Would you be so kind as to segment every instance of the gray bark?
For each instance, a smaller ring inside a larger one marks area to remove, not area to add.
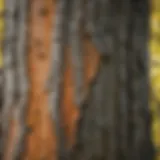
[[[101,60],[100,69],[95,81],[92,85],[93,89],[90,98],[86,103],[82,109],[80,123],[77,138],[77,143],[73,151],[73,159],[78,160],[129,160],[133,159],[144,160],[154,160],[154,149],[151,138],[151,116],[149,106],[149,77],[148,72],[149,64],[148,59],[149,59],[147,50],[149,34],[149,18],[150,8],[149,0],[127,0],[129,1],[121,0],[120,1],[114,0],[109,0],[105,2],[106,4],[106,12],[101,12],[100,22],[97,26],[91,27],[91,30],[90,34],[99,40],[106,39],[104,45],[106,45],[105,52],[101,54]],[[100,37],[95,35],[100,35],[100,30],[96,30],[97,27],[102,27],[101,24],[103,24],[103,33]],[[102,51],[101,47],[95,44],[98,50]],[[89,17],[93,22],[90,24],[94,25],[93,17]]]

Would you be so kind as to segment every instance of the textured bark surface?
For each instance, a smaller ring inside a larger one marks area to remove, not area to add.
[[[48,94],[45,88],[46,83],[48,74],[50,61],[51,57],[51,33],[54,28],[52,28],[52,21],[54,24],[55,10],[56,5],[55,1],[47,0],[32,0],[30,5],[29,26],[29,55],[28,60],[30,81],[31,85],[31,89],[29,95],[29,110],[27,115],[29,131],[28,136],[26,142],[26,149],[24,153],[25,159],[38,160],[43,159],[48,160],[52,159],[56,159],[56,140],[54,128],[52,129],[51,119],[48,108]],[[63,109],[62,112],[64,119],[63,125],[65,129],[67,135],[68,145],[70,146],[73,144],[74,140],[75,127],[78,114],[78,111],[74,102],[74,93],[72,76],[72,67],[70,62],[71,60],[69,52],[70,52],[69,46],[66,50],[67,55],[67,62],[65,70],[64,81],[64,96],[62,100],[62,105]],[[99,59],[98,53],[94,47],[87,38],[84,38],[85,54],[86,52],[84,63],[85,61],[85,76],[86,86],[94,77]]]
[[[107,9],[105,12],[105,6],[100,12],[100,18],[95,22],[94,17],[89,17],[87,25],[95,25],[92,31],[82,36],[82,44],[80,44],[80,37],[73,38],[79,34],[82,28],[78,27],[80,24],[80,15],[82,12],[78,6],[82,3],[78,0],[71,5],[76,7],[71,9],[76,13],[71,18],[71,33],[71,43],[64,47],[65,61],[63,85],[63,92],[60,101],[61,101],[60,116],[62,117],[60,126],[63,128],[66,138],[67,150],[69,147],[69,158],[75,160],[146,160],[153,160],[153,154],[150,133],[150,114],[148,104],[148,92],[149,88],[148,81],[148,58],[147,52],[149,7],[148,0],[123,0],[119,1],[115,0],[105,0],[93,1],[100,5],[107,4]],[[50,72],[50,68],[54,66],[52,59],[55,50],[59,53],[63,54],[63,50],[59,44],[53,46],[53,34],[55,28],[56,8],[57,1],[49,0],[29,0],[28,30],[28,36],[27,65],[29,73],[29,100],[28,109],[26,114],[27,128],[25,139],[25,146],[22,157],[26,160],[56,160],[60,153],[59,152],[61,139],[57,138],[57,124],[52,118],[53,114],[58,114],[50,112],[49,93],[46,85]],[[7,147],[5,160],[10,160],[14,157],[12,152],[15,148],[15,139],[19,132],[19,119],[13,118],[11,124],[8,148]],[[81,97],[78,97],[84,85],[85,90],[89,90],[87,99],[83,105],[81,105]],[[79,51],[82,45],[84,58],[80,57],[84,63],[83,67],[78,61],[77,56],[81,54]],[[84,68],[84,84],[81,82],[81,67]],[[59,80],[53,78],[52,81],[59,84]],[[102,40],[102,45],[97,44],[98,39]],[[7,104],[13,103],[6,98]],[[62,37],[58,36],[56,40],[59,41]],[[107,47],[105,52],[103,47]],[[60,52],[57,51],[57,45]],[[62,25],[58,21],[57,24]],[[13,83],[12,79],[8,79]],[[77,89],[74,85],[77,84]]]
[[[73,153],[73,159],[82,160],[82,159],[89,160],[93,159],[96,160],[121,160],[136,159],[141,160],[150,159],[150,160],[154,159],[154,148],[151,139],[151,118],[148,100],[149,88],[148,74],[149,60],[147,49],[149,32],[149,21],[150,5],[148,0],[136,1],[120,1],[112,0],[107,3],[108,11],[107,9],[105,15],[106,15],[104,35],[106,42],[106,54],[100,57],[100,61],[101,63],[99,73],[96,78],[89,101],[83,107],[77,139],[77,144]]]

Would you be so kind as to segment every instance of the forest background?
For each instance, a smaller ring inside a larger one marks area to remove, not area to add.
[[[151,92],[150,97],[151,99],[150,104],[153,115],[153,125],[152,129],[153,133],[153,140],[156,148],[157,154],[157,160],[160,160],[160,0],[151,0],[152,2],[152,13],[150,19],[151,34],[150,39],[150,47],[149,45],[150,53],[150,72],[151,88]],[[0,0],[0,68],[4,67],[3,66],[2,49],[2,44],[4,25],[3,20],[1,14],[3,12],[4,6],[4,0]]]

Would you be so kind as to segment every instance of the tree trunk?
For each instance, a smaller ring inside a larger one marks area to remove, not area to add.
[[[148,23],[150,10],[149,0],[96,0],[91,2],[79,0],[73,1],[67,1],[60,0],[56,1],[48,0],[21,0],[18,4],[16,0],[6,0],[6,8],[7,12],[5,22],[6,27],[5,36],[5,44],[3,52],[4,66],[3,65],[4,84],[3,88],[4,94],[4,101],[2,105],[1,118],[2,131],[1,138],[1,159],[10,160],[24,159],[29,160],[64,160],[68,159],[79,160],[154,160],[154,151],[151,139],[151,118],[149,106],[149,79],[148,75],[149,67],[148,47],[149,25]]]

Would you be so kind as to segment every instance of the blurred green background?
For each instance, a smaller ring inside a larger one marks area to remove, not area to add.
[[[152,13],[150,21],[151,31],[150,47],[151,59],[151,69],[150,67],[151,84],[152,88],[151,93],[151,107],[153,114],[153,135],[154,143],[157,149],[157,160],[160,160],[160,0],[152,0]]]

